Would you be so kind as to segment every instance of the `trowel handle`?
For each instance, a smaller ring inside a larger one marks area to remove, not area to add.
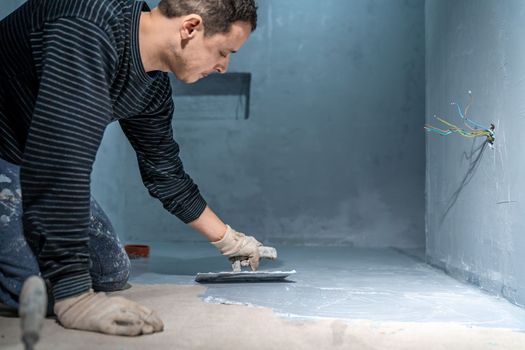
[[[232,263],[232,268],[233,272],[240,272],[242,270],[241,265],[241,261],[240,259],[238,260],[234,260]]]
[[[259,248],[258,246],[260,258],[272,259],[272,260],[277,258],[277,252],[275,248],[271,247],[264,246],[260,246]],[[247,258],[240,257],[230,258],[232,265],[232,270],[235,272],[239,272],[243,269],[241,268],[249,266],[249,262]]]

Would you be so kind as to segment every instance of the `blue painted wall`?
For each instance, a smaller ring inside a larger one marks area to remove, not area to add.
[[[234,56],[230,71],[252,72],[251,116],[247,121],[230,118],[210,120],[175,117],[173,125],[186,169],[198,184],[210,205],[224,221],[236,228],[268,242],[283,242],[303,244],[415,247],[424,245],[424,135],[421,131],[424,113],[424,2],[420,0],[287,0],[260,0],[259,27],[242,50]],[[149,197],[140,180],[134,154],[117,125],[111,125],[107,131],[95,165],[93,176],[93,192],[112,220],[121,237],[130,242],[201,240],[200,236],[163,210],[159,202]]]
[[[427,235],[426,249],[428,261],[446,270],[458,278],[469,281],[506,298],[519,305],[525,305],[525,261],[522,254],[525,249],[525,175],[522,161],[525,142],[522,132],[525,127],[525,31],[525,3],[521,0],[428,0],[426,4],[426,120],[435,124],[432,115],[437,114],[460,123],[450,102],[468,103],[467,91],[472,90],[474,98],[470,113],[473,118],[486,124],[495,123],[497,135],[494,149],[482,148],[483,140],[467,140],[455,135],[444,138],[431,135],[427,137],[426,197]]]
[[[2,19],[5,17],[23,3],[25,2],[21,0],[0,0],[0,19]]]
[[[260,1],[259,26],[245,46],[234,56],[230,71],[252,72],[251,117],[247,120],[208,120],[174,119],[175,136],[181,147],[181,156],[187,170],[199,185],[210,205],[226,223],[268,242],[285,242],[299,244],[352,244],[366,246],[414,247],[424,245],[424,134],[420,131],[424,113],[424,9],[422,1],[360,1],[333,0],[326,2],[307,0],[288,1]],[[162,209],[159,203],[148,196],[141,184],[132,152],[116,126],[109,129],[98,157],[93,178],[95,195],[110,214],[120,233],[129,241],[164,241],[199,240],[199,236]]]

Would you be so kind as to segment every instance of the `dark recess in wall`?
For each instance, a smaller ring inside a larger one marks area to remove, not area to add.
[[[236,73],[213,74],[193,84],[185,84],[172,77],[171,82],[173,93],[175,99],[179,96],[238,96],[244,101],[244,114],[243,119],[248,119],[250,112],[250,101],[251,73],[234,72]]]

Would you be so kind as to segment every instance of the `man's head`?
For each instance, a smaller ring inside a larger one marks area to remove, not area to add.
[[[199,15],[203,20],[205,24],[205,28],[204,32],[206,36],[211,36],[218,33],[226,33],[230,31],[232,24],[238,21],[249,23],[253,32],[256,29],[257,23],[256,5],[254,0],[161,0],[157,6],[163,15],[169,18],[186,16],[192,14]]]
[[[255,0],[161,0],[158,6],[159,13],[171,22],[176,32],[169,35],[173,38],[162,58],[166,66],[176,75],[178,79],[188,83],[194,82],[209,74],[217,72],[222,73],[226,72],[229,64],[230,54],[239,50],[250,34],[256,27],[257,18]]]

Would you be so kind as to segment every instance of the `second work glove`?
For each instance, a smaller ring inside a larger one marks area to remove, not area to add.
[[[249,265],[253,271],[258,269],[260,258],[264,258],[275,259],[277,256],[276,249],[269,247],[265,247],[258,241],[254,237],[246,235],[233,229],[227,224],[227,230],[224,236],[221,240],[211,243],[225,256],[229,258],[233,265],[234,271],[239,271],[241,265],[244,266]]]
[[[57,301],[54,306],[54,310],[60,323],[67,328],[98,332],[116,335],[134,336],[142,334],[147,334],[163,331],[163,323],[155,312],[135,302],[119,296],[110,297],[101,292],[96,293],[91,290],[77,296]]]

